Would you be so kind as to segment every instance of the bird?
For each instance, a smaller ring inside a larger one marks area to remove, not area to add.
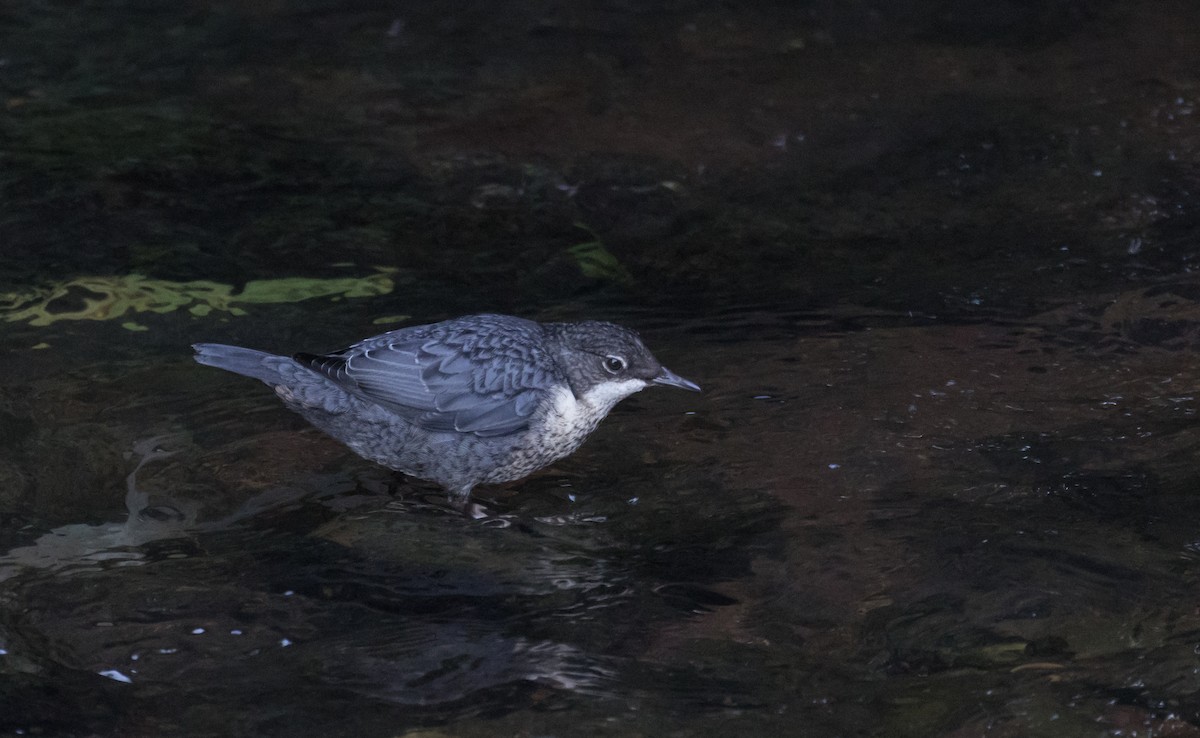
[[[475,486],[516,481],[573,453],[619,401],[649,386],[665,386],[700,392],[699,386],[667,369],[654,357],[634,330],[609,322],[594,321],[542,323],[509,315],[479,314],[389,331],[327,354],[297,353],[289,357],[228,344],[194,343],[196,362],[260,380],[272,388],[285,405],[362,457],[415,478],[440,484],[454,505],[464,508]]]

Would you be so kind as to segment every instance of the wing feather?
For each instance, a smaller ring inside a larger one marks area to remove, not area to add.
[[[380,404],[427,430],[468,433],[483,437],[501,436],[527,428],[541,398],[557,383],[565,381],[555,361],[543,347],[542,327],[534,322],[507,316],[481,315],[386,333],[363,341],[340,352],[324,355],[298,354],[293,358],[363,399]]]

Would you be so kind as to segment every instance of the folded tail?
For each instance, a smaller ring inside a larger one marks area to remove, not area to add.
[[[284,378],[279,371],[280,361],[287,362],[287,358],[260,351],[236,346],[208,343],[197,343],[192,346],[196,352],[194,359],[201,364],[215,367],[261,380],[269,385],[276,386],[284,383]]]

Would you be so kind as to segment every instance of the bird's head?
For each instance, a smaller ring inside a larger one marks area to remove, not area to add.
[[[593,321],[550,324],[550,334],[557,345],[557,359],[566,374],[577,398],[606,411],[622,399],[649,386],[655,385],[676,387],[693,391],[701,391],[698,385],[671,372],[652,355],[636,332],[613,323]]]

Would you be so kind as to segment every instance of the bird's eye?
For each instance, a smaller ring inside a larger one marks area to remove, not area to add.
[[[626,368],[627,364],[624,358],[617,356],[609,356],[604,359],[603,365],[605,369],[612,374],[617,374]]]

